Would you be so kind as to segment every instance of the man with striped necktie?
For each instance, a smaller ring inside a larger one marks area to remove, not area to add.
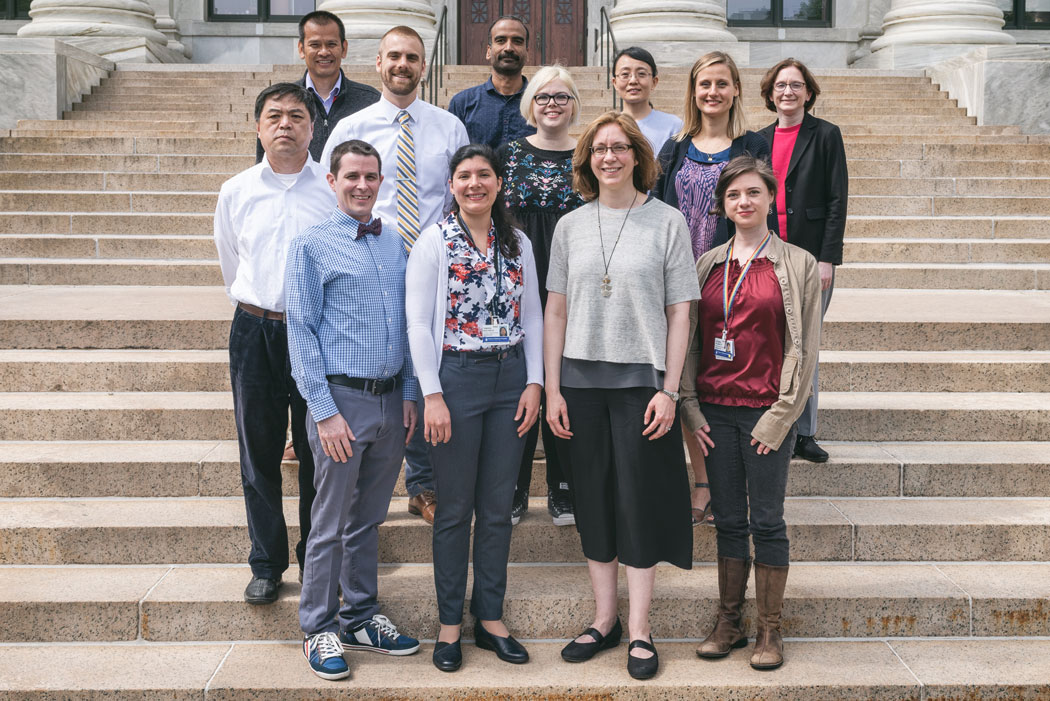
[[[337,145],[351,139],[359,139],[373,145],[381,156],[384,179],[373,212],[385,222],[394,222],[409,251],[423,228],[437,222],[446,211],[451,201],[448,164],[456,149],[470,142],[465,127],[454,115],[418,98],[417,89],[426,67],[423,40],[411,27],[397,26],[387,31],[381,39],[376,64],[382,83],[381,98],[378,102],[340,121],[328,139],[320,162],[327,166]],[[432,523],[436,504],[433,476],[420,425],[406,450],[406,486],[409,496],[409,511]]]

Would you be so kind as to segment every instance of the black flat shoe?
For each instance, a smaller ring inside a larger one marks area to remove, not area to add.
[[[573,663],[588,661],[600,651],[615,647],[620,643],[622,636],[622,627],[618,617],[615,624],[605,636],[593,628],[589,628],[575,638],[591,635],[595,642],[585,643],[576,642],[575,639],[566,645],[561,652],[561,656],[565,661]]]
[[[256,577],[253,577],[244,592],[244,599],[248,604],[257,605],[273,604],[278,599],[278,591],[280,580]]]
[[[650,637],[648,642],[641,640],[634,640],[630,642],[628,650],[628,659],[627,668],[631,677],[638,680],[644,680],[649,679],[656,675],[659,665],[657,652]],[[630,655],[630,651],[636,648],[640,648],[652,652],[652,656],[648,658],[641,658]]]
[[[798,435],[796,439],[793,455],[815,463],[825,463],[829,458],[829,454],[818,445],[813,436]]]
[[[432,659],[434,666],[441,671],[446,672],[455,672],[461,667],[462,661],[462,656],[460,640],[451,643],[438,641],[436,644],[433,652]]]
[[[499,637],[490,633],[481,625],[480,621],[476,621],[474,627],[475,643],[478,648],[495,652],[498,658],[503,661],[516,664],[522,664],[528,662],[529,656],[525,648],[511,636]]]

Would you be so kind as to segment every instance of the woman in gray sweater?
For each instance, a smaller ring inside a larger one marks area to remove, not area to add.
[[[658,174],[650,145],[631,117],[610,111],[590,124],[577,145],[573,159],[575,188],[588,203],[563,217],[555,229],[548,272],[544,354],[548,421],[555,435],[569,440],[576,519],[596,601],[594,624],[561,651],[565,661],[580,662],[618,644],[623,631],[617,615],[617,564],[625,564],[630,602],[628,672],[637,679],[651,678],[659,667],[648,618],[657,562],[666,561],[688,570],[692,563],[692,541],[688,489],[680,425],[676,418],[678,388],[687,343],[689,304],[699,296],[686,222],[679,211],[647,195]]]

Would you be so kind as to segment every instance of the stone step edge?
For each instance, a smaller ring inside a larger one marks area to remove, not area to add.
[[[217,644],[90,644],[6,646],[0,662],[0,678],[11,679],[4,687],[21,696],[51,695],[75,700],[116,696],[223,698],[279,699],[298,696],[356,698],[536,698],[553,695],[559,698],[775,698],[791,701],[820,701],[842,698],[1040,698],[1050,682],[1050,640],[982,640],[788,641],[785,651],[786,665],[774,673],[755,671],[748,666],[749,650],[739,651],[716,663],[696,659],[693,642],[674,642],[657,638],[661,660],[660,674],[647,682],[632,682],[624,668],[625,645],[584,665],[566,665],[558,655],[564,642],[529,641],[530,663],[513,669],[472,645],[464,646],[464,668],[453,676],[439,671],[429,662],[433,647],[428,641],[418,653],[408,658],[348,654],[352,677],[346,682],[325,681],[312,674],[303,657],[301,642],[263,643],[234,641]],[[59,671],[39,662],[60,650],[67,658]]]

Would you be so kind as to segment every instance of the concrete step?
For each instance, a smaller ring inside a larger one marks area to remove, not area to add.
[[[1050,239],[1033,239],[921,238],[912,239],[900,238],[855,238],[851,236],[844,241],[843,260],[860,263],[916,263],[921,265],[939,263],[1027,263],[1040,264],[1050,261]]]
[[[455,676],[440,672],[431,665],[432,644],[425,644],[418,654],[408,658],[358,654],[347,655],[352,673],[350,683],[330,682],[314,676],[302,656],[301,643],[143,644],[73,644],[62,647],[64,663],[58,670],[43,669],[38,660],[54,652],[53,645],[6,646],[0,664],[5,689],[16,696],[43,693],[72,701],[114,697],[141,698],[148,696],[270,700],[315,697],[427,699],[439,698],[556,698],[661,699],[683,697],[704,701],[733,698],[774,698],[786,701],[822,701],[851,698],[882,699],[1038,698],[1050,680],[1050,642],[1039,640],[994,640],[789,641],[785,648],[786,665],[774,675],[750,669],[748,651],[737,652],[718,664],[706,664],[694,657],[695,642],[665,642],[655,630],[661,664],[657,678],[642,683],[631,680],[624,668],[625,646],[583,665],[567,665],[558,656],[564,642],[529,642],[530,664],[513,668],[469,644],[463,646],[464,666]]]
[[[214,212],[217,199],[217,191],[204,193],[129,192],[23,191],[0,190],[0,212],[130,212],[153,213],[163,212],[182,213],[199,213]]]
[[[158,440],[199,440],[236,438],[232,398],[227,392],[0,392],[0,434],[11,440],[132,440],[146,435]],[[1024,441],[1041,440],[1050,434],[1050,393],[1026,392],[851,392],[822,392],[819,413],[822,437],[828,440],[870,441],[909,440],[959,440]]]
[[[215,278],[207,264],[214,261],[216,254],[214,240],[209,236],[97,236],[0,234],[0,266],[15,266],[18,258],[26,259],[19,262],[24,270],[7,273],[11,275],[24,275],[28,279],[51,280],[34,284],[178,285],[183,284],[222,285],[221,277]],[[182,266],[191,274],[184,279],[162,266],[169,261],[177,268]],[[144,262],[138,259],[165,259]],[[111,262],[104,259],[124,259]]]
[[[216,392],[229,391],[228,358],[225,350],[33,350],[0,350],[0,391],[31,392]],[[876,392],[905,388],[913,392],[969,392],[992,391],[1050,392],[1050,351],[909,351],[881,352],[824,350],[821,354],[821,389],[825,392]]]
[[[849,443],[821,441],[832,457],[824,465],[794,459],[789,472],[788,492],[789,496],[867,497],[1050,497],[1050,462],[1047,458],[1048,443],[1032,442],[957,442]],[[0,497],[228,497],[242,494],[237,441],[132,441],[7,441],[0,443]],[[546,497],[545,460],[536,459],[529,493],[535,497]],[[297,462],[284,462],[284,495],[297,496]],[[402,478],[394,488],[394,496],[406,497]],[[537,517],[543,520],[546,508],[541,499]]]
[[[900,162],[900,177],[909,179],[918,178],[954,178],[969,179],[992,178],[1007,178],[1013,180],[1025,178],[1047,179],[1048,163],[1044,160],[1035,160],[1003,162],[984,160],[906,160]],[[850,163],[851,176],[854,171],[854,164]]]
[[[937,215],[954,216],[1025,215],[1050,216],[1050,197],[1008,197],[1004,196],[992,197],[970,196],[906,196],[850,195],[848,205],[848,213],[859,215],[884,215],[888,212],[893,212],[900,216],[924,216]]]
[[[134,173],[237,173],[255,164],[254,154],[242,156],[116,155],[63,155],[61,162],[63,171],[81,172]],[[56,167],[55,156],[33,154],[0,154],[0,170],[23,172],[54,172]]]
[[[847,238],[922,238],[926,239],[939,238],[959,239],[968,238],[995,239],[1050,239],[1050,218],[1046,217],[1019,215],[991,216],[958,216],[944,215],[936,216],[856,215],[851,212],[847,218],[846,233]]]
[[[975,289],[992,290],[1003,289],[1024,290],[1050,289],[1050,264],[1009,264],[975,263],[961,264],[941,263],[849,263],[836,268],[836,287],[865,288]]]
[[[0,233],[20,235],[93,235],[118,236],[125,235],[148,236],[211,236],[213,225],[213,213],[184,214],[175,212],[162,214],[131,212],[97,214],[93,213],[13,213],[0,213]]]
[[[901,195],[905,194],[1003,196],[1014,197],[1050,195],[1050,178],[1013,177],[999,178],[979,178],[975,177],[955,178],[902,178],[898,177],[884,178],[850,177],[850,193],[858,195]],[[1050,167],[1049,163],[1043,164],[1045,168]]]
[[[1050,499],[1021,498],[937,499],[904,499],[788,498],[785,509],[793,561],[1044,561],[1050,536]],[[249,548],[243,498],[152,498],[7,500],[0,512],[0,564],[185,564],[243,562]],[[553,526],[545,510],[545,499],[532,498],[529,511],[515,529],[510,556],[512,562],[584,562],[575,528]],[[431,561],[432,527],[407,512],[407,499],[394,497],[387,520],[380,528],[379,561],[385,563],[423,563]],[[715,552],[714,528],[698,528],[694,530],[694,561],[713,561]],[[285,498],[284,509],[291,542],[298,538],[296,498]]]
[[[221,287],[101,286],[6,286],[0,289],[0,335],[7,348],[39,349],[60,348],[225,349],[233,310]],[[821,346],[828,350],[1050,350],[1050,295],[1047,291],[862,289],[838,289],[824,321]]]
[[[254,151],[255,143],[247,140],[189,137],[110,137],[106,138],[88,137],[21,137],[0,137],[0,153],[51,154],[66,154],[125,155],[130,154],[203,155],[246,156]]]
[[[7,172],[0,171],[0,190],[51,191],[58,190],[75,191],[79,190],[116,192],[139,191],[176,191],[217,192],[223,183],[236,173],[125,173],[103,172],[67,172],[45,173]]]
[[[246,615],[242,589],[251,576],[248,566],[101,567],[67,566],[26,568],[0,566],[0,608],[15,625],[3,630],[3,642],[87,642],[144,640],[162,642],[246,640],[294,640],[300,633],[298,615],[300,584],[290,575],[277,602]],[[1006,636],[1046,636],[1050,629],[1046,620],[1022,615],[1038,609],[1050,594],[1050,564],[921,565],[889,563],[884,565],[792,563],[785,596],[781,630],[786,638],[870,638]],[[515,566],[508,567],[505,623],[519,639],[569,639],[591,624],[593,596],[585,565]],[[651,626],[661,637],[702,640],[718,610],[717,570],[705,563],[687,571],[664,565],[658,568],[650,616]],[[433,570],[430,566],[381,567],[379,581],[383,611],[406,633],[429,638],[439,627]],[[753,597],[743,607],[744,630],[754,634],[757,612]],[[619,593],[621,620],[628,617],[626,586]],[[999,606],[1009,596],[1006,611]]]

